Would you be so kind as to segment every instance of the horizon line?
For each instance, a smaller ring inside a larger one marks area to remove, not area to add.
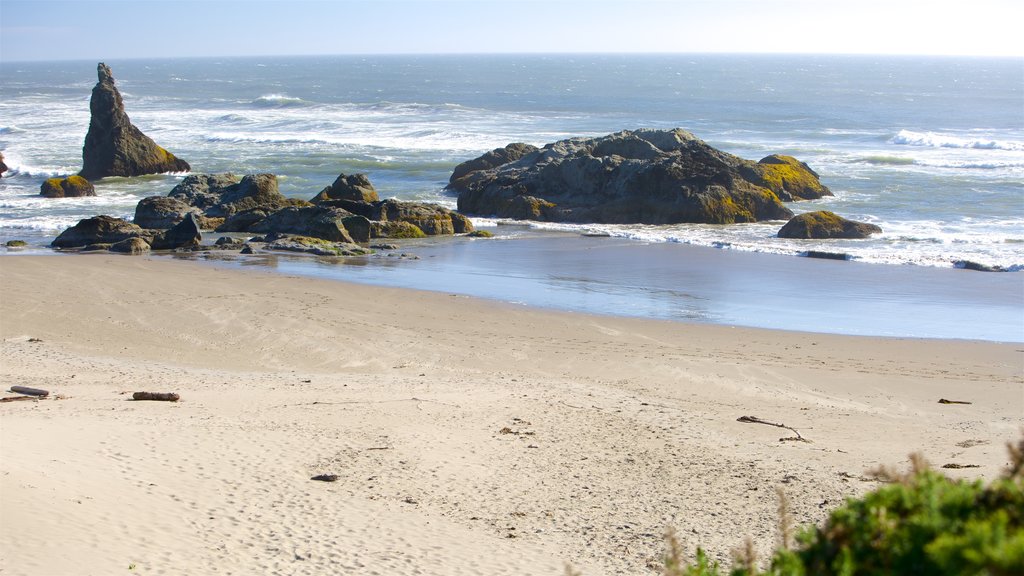
[[[692,57],[723,56],[774,57],[782,56],[801,57],[853,57],[916,58],[922,57],[980,59],[1024,59],[1024,54],[920,53],[850,52],[793,52],[695,51],[552,51],[540,51],[440,52],[341,52],[274,54],[233,54],[111,57],[103,58],[87,57],[9,60],[0,58],[0,65],[5,64],[114,61],[213,59],[303,58],[312,57],[450,57],[545,56],[688,56]]]

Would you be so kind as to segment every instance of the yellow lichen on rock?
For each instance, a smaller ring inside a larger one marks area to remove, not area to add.
[[[798,199],[813,199],[832,195],[831,191],[820,182],[817,174],[804,163],[791,156],[783,155],[771,155],[759,161],[754,170],[757,178],[761,181],[757,183],[771,190],[784,199],[788,196]]]

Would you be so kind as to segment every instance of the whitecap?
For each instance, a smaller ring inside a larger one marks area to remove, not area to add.
[[[966,137],[935,132],[916,132],[908,130],[901,130],[889,140],[890,144],[937,148],[953,148],[987,150],[1024,151],[1024,142],[1000,140],[985,138]]]
[[[287,107],[299,107],[312,105],[312,103],[297,97],[293,97],[282,94],[267,94],[259,97],[252,101],[252,104],[262,107],[276,108]]]

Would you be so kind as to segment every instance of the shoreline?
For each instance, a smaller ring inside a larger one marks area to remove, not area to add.
[[[955,478],[994,477],[1005,463],[1004,445],[1024,427],[1020,344],[838,336],[541,310],[445,293],[375,286],[160,258],[93,255],[54,262],[51,257],[0,258],[0,365],[5,383],[49,389],[56,398],[2,405],[1,537],[21,544],[0,554],[4,573],[109,573],[135,564],[142,573],[179,573],[226,565],[242,573],[320,573],[331,571],[448,574],[561,574],[566,561],[586,574],[642,572],[663,553],[663,530],[676,527],[689,551],[699,544],[721,560],[750,533],[764,558],[777,536],[774,486],[786,489],[798,523],[818,522],[844,498],[872,489],[868,469],[901,463],[918,450],[936,466],[951,463],[979,467],[944,471]],[[794,427],[812,443],[779,442],[789,432],[736,421],[745,414]],[[124,391],[180,392],[178,404],[131,402]],[[311,475],[338,473],[335,483],[311,482]],[[973,402],[965,406],[938,404],[940,398]]]
[[[189,253],[154,253],[148,257],[192,261],[241,269],[264,268],[272,273],[463,295],[539,309],[717,325],[858,336],[1024,343],[1024,286],[1016,273],[843,261],[670,243],[646,243],[630,239],[498,226],[494,238],[441,237],[399,242],[394,250],[380,250],[368,257],[321,257],[277,251],[243,256],[234,251],[208,249]],[[31,251],[24,253],[9,251],[0,258],[56,255],[93,257],[97,255]]]

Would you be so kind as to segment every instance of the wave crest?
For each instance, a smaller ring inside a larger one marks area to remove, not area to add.
[[[282,94],[267,94],[259,97],[253,100],[251,104],[261,107],[273,108],[294,107],[300,107],[311,106],[312,103],[297,97],[292,97]]]
[[[953,148],[987,150],[1024,151],[1024,142],[1005,141],[983,138],[968,138],[947,134],[932,132],[916,132],[908,130],[901,130],[889,140],[890,144],[937,148]]]

